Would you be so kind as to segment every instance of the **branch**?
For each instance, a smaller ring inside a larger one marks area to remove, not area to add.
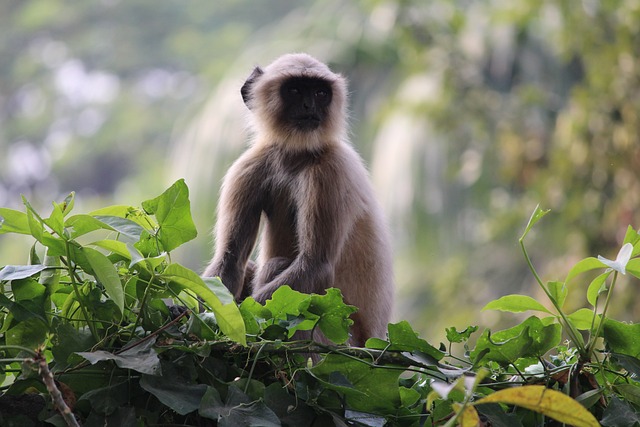
[[[45,358],[39,350],[35,357],[27,360],[30,363],[37,365],[38,369],[38,372],[51,396],[54,406],[60,413],[69,427],[80,427],[73,413],[64,400],[60,391],[56,385],[52,374],[49,369]]]

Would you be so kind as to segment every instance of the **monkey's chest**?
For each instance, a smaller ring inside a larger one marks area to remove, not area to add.
[[[267,198],[269,200],[263,207],[263,217],[262,215],[263,228],[262,245],[267,251],[270,257],[278,256],[290,258],[294,258],[297,254],[298,246],[298,234],[297,227],[299,211],[291,194],[280,191]]]

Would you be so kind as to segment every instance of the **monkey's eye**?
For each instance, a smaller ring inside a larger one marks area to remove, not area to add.
[[[323,90],[320,90],[316,92],[316,97],[320,98],[324,98],[328,96],[328,92]]]
[[[300,90],[297,88],[292,87],[288,89],[289,94],[294,95],[298,95],[300,94]]]

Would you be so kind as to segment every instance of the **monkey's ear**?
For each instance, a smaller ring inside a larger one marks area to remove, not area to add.
[[[250,101],[252,97],[251,93],[252,85],[264,72],[260,67],[255,67],[252,73],[247,79],[241,88],[241,94],[244,102],[250,110],[251,108]]]

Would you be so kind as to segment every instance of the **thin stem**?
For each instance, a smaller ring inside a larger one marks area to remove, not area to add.
[[[597,327],[596,333],[590,336],[589,344],[588,345],[587,350],[589,354],[593,351],[597,340],[600,335],[605,319],[608,309],[611,297],[614,288],[618,277],[618,272],[614,270],[614,275],[610,286],[608,290],[603,311],[602,310],[600,321]]]
[[[75,267],[71,265],[73,264],[71,260],[72,260],[69,241],[65,241],[65,245],[66,255],[68,260],[67,267],[72,286],[77,299],[86,322],[95,341],[99,341],[100,339],[94,324],[90,321],[86,307],[83,300],[84,298],[81,294],[77,283],[75,277]]]
[[[583,340],[578,339],[578,332],[569,321],[555,299],[551,295],[544,285],[533,264],[524,245],[524,239],[520,237],[519,242],[526,261],[530,270],[534,276],[537,282],[554,306],[562,320],[562,323],[566,330],[569,336],[581,353],[585,356],[589,354],[584,347]]]

